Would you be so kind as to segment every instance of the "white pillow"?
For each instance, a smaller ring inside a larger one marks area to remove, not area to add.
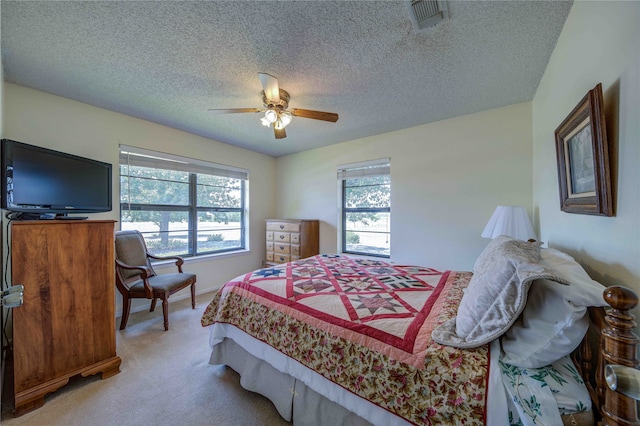
[[[480,346],[500,337],[513,323],[525,307],[529,288],[534,280],[544,278],[566,284],[563,280],[548,271],[538,262],[540,255],[540,243],[531,243],[504,236],[499,236],[491,241],[477,259],[474,269],[474,273],[465,291],[458,308],[457,316],[435,328],[432,333],[432,339],[438,343],[460,348],[472,348]]]
[[[502,362],[524,368],[537,368],[549,365],[574,351],[583,339],[589,325],[587,306],[606,306],[603,296],[604,286],[590,278],[581,266],[568,254],[550,248],[541,250],[541,264],[554,273],[569,282],[570,286],[559,286],[553,282],[542,280],[533,284],[529,292],[527,304],[522,314],[508,331],[501,338],[502,347],[504,354]]]

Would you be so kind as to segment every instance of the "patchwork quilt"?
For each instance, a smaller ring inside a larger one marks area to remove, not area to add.
[[[247,273],[227,283],[216,295],[206,309],[201,320],[203,327],[217,322],[231,324],[306,366],[347,390],[378,405],[413,424],[484,424],[486,413],[487,384],[489,369],[489,346],[463,350],[441,345],[431,340],[431,331],[438,325],[455,316],[459,302],[471,276],[471,272],[438,271],[427,267],[399,265],[381,261],[326,254]]]

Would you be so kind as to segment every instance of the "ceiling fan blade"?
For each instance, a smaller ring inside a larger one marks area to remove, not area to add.
[[[276,139],[281,139],[286,138],[286,132],[284,128],[280,129],[278,129],[274,128],[274,134]]]
[[[269,74],[265,73],[259,73],[259,77],[263,88],[264,93],[266,98],[276,103],[280,102],[280,92],[277,78]]]
[[[327,112],[318,111],[303,109],[297,109],[293,108],[295,109],[290,109],[291,114],[294,116],[313,119],[327,121],[332,122],[336,122],[339,118],[338,114]]]
[[[261,112],[261,110],[257,108],[235,108],[231,109],[211,109],[207,110],[215,114],[239,113],[254,113]]]

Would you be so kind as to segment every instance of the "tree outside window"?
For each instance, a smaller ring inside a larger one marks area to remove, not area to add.
[[[390,257],[390,211],[391,182],[388,162],[378,165],[352,168],[343,170],[342,189],[342,252],[347,253],[386,257]]]
[[[174,255],[189,256],[245,249],[245,179],[196,172],[189,170],[173,170],[156,167],[164,163],[155,158],[152,167],[132,165],[130,161],[121,161],[120,169],[121,187],[121,229],[136,229],[142,232],[150,252],[161,256]],[[144,164],[144,160],[136,163]]]

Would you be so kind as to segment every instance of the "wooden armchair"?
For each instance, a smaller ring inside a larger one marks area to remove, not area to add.
[[[168,302],[169,296],[191,285],[191,296],[192,308],[195,309],[195,290],[196,274],[183,273],[182,268],[183,260],[180,256],[162,257],[154,256],[148,252],[143,236],[138,230],[129,230],[116,232],[115,239],[115,253],[116,285],[123,298],[122,316],[120,330],[125,329],[128,319],[132,298],[141,298],[152,299],[150,308],[150,312],[154,311],[157,299],[162,299],[164,322],[164,329],[168,331]],[[157,275],[152,267],[150,259],[163,260],[174,260],[179,272]]]

